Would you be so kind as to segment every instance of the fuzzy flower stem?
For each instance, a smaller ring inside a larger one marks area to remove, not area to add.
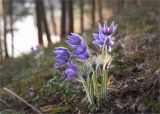
[[[105,55],[105,49],[107,41],[106,39],[105,39],[102,49],[102,57],[106,56]]]

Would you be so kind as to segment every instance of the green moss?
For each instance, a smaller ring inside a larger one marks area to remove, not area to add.
[[[150,25],[146,25],[143,29],[144,32],[150,32],[148,33],[153,32],[156,30],[160,29],[159,25],[157,24],[152,24]]]
[[[57,106],[55,105],[51,108],[53,109],[51,113],[49,114],[54,114],[66,112],[69,110],[69,107],[65,106]]]
[[[160,105],[160,102],[158,100],[154,101],[156,100],[151,100],[149,101],[145,101],[146,106],[150,108],[151,110],[151,112],[158,113],[160,113],[160,107],[159,109]]]

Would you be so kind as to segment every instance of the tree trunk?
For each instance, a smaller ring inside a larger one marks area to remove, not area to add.
[[[57,30],[56,23],[54,15],[54,6],[52,0],[49,0],[50,8],[51,15],[51,19],[53,31],[54,34],[57,35]]]
[[[43,0],[39,0],[41,6],[40,10],[41,8],[41,11],[42,17],[41,17],[43,21],[44,27],[45,32],[47,37],[48,43],[49,46],[51,43],[50,33],[47,22],[45,9]]]
[[[3,55],[2,54],[2,35],[3,31],[1,27],[2,27],[2,23],[3,19],[2,21],[3,13],[3,3],[2,5],[3,2],[4,1],[0,0],[0,64],[2,64]]]
[[[2,39],[0,37],[0,64],[2,64],[3,55],[2,54]]]
[[[39,0],[35,0],[36,8],[36,18],[37,22],[38,36],[38,41],[40,46],[43,47],[44,47],[44,45],[42,33],[42,24],[41,26],[42,22],[41,14],[40,10],[41,8],[40,7]]]
[[[3,9],[3,13],[4,27],[4,46],[5,54],[5,58],[9,58],[9,56],[7,46],[7,31],[6,24],[7,26],[6,16],[6,12],[5,5],[5,1],[3,1],[3,7],[4,5]]]
[[[12,57],[14,57],[14,37],[13,24],[13,2],[14,1],[10,0],[10,27],[11,39],[11,43],[12,53]]]
[[[92,27],[96,26],[95,25],[95,0],[91,0],[92,4]]]
[[[42,47],[44,47],[43,36],[43,32],[47,33],[46,34],[47,39],[48,41],[48,45],[52,44],[51,43],[50,33],[47,22],[45,9],[44,4],[42,0],[35,0],[36,8],[37,23],[38,33],[39,45]]]
[[[73,12],[73,0],[69,0],[68,2],[69,10],[69,33],[75,32],[74,31],[74,25]]]
[[[103,18],[102,13],[102,0],[98,0],[98,8],[99,20],[101,22]]]
[[[80,0],[80,28],[82,33],[84,29],[84,11],[83,4],[84,6],[83,1],[83,0]]]
[[[61,19],[61,35],[62,37],[65,36],[66,30],[66,0],[61,0],[61,12],[62,12],[61,16],[62,14]]]

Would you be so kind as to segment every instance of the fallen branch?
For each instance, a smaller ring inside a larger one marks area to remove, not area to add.
[[[3,88],[3,89],[11,94],[17,98],[30,107],[36,112],[39,114],[42,114],[40,111],[30,104],[25,100],[10,90],[6,88]]]

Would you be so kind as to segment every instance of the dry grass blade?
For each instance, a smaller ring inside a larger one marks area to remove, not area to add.
[[[3,88],[3,89],[13,95],[24,103],[30,107],[36,112],[39,114],[42,114],[40,111],[30,104],[25,100],[10,90],[6,88]]]

